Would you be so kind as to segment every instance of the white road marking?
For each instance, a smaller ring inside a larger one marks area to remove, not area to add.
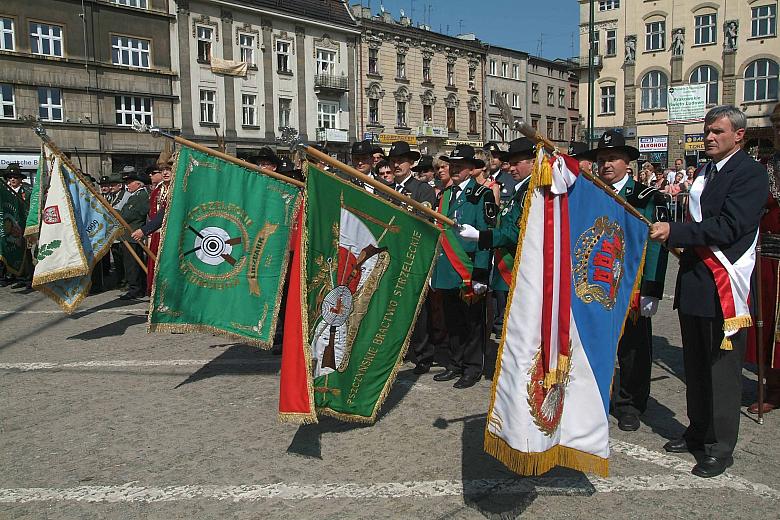
[[[148,311],[148,307],[140,308],[135,308],[123,307],[125,308],[92,310],[86,309],[72,313],[68,316],[77,316],[81,314],[106,313],[114,313],[118,314],[130,312],[133,313],[145,313]],[[19,311],[15,310],[0,310],[0,315],[24,315],[28,314],[33,315],[45,315],[56,314],[66,316],[68,315],[60,310],[23,310]]]
[[[66,369],[113,368],[145,368],[168,367],[185,367],[202,366],[208,364],[212,366],[253,366],[279,364],[279,359],[258,360],[248,359],[227,359],[223,360],[213,359],[175,359],[173,360],[105,360],[62,363],[44,362],[22,363],[0,363],[0,370],[34,371],[39,370]]]

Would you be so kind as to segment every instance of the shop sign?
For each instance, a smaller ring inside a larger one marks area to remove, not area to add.
[[[685,151],[704,151],[704,133],[698,133],[696,134],[685,134],[685,142],[684,147]]]
[[[668,138],[667,136],[651,136],[647,137],[639,137],[639,152],[652,152],[665,151],[667,150]]]
[[[447,146],[451,146],[456,147],[460,145],[467,145],[471,146],[476,149],[477,148],[481,148],[485,145],[483,141],[466,140],[460,140],[448,139],[445,144]]]
[[[390,134],[384,133],[379,135],[379,139],[380,143],[386,144],[390,144],[397,141],[404,141],[411,145],[417,145],[417,140],[416,136],[412,135],[404,134]]]
[[[14,162],[19,163],[20,168],[24,170],[34,170],[38,168],[39,156],[38,154],[0,154],[0,170],[6,169],[9,164]]]

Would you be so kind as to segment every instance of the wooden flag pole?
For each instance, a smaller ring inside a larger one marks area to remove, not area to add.
[[[148,275],[148,271],[147,266],[138,255],[132,247],[128,241],[123,239],[122,242],[125,246],[131,255],[139,265],[143,269],[144,273]]]
[[[305,150],[307,154],[333,167],[337,168],[350,176],[355,178],[381,192],[398,200],[420,212],[449,226],[456,226],[456,222],[448,217],[427,206],[420,203],[407,196],[400,193],[395,190],[371,177],[366,175],[355,169],[310,146],[305,146]]]
[[[762,301],[762,249],[760,239],[756,245],[756,262],[755,266],[756,274],[756,330],[757,362],[757,372],[758,385],[757,389],[758,417],[757,421],[760,426],[764,424],[763,412],[765,397],[765,354],[763,332],[764,327]]]

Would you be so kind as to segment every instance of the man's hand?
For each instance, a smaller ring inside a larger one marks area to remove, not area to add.
[[[473,292],[477,295],[481,295],[486,293],[488,288],[487,285],[483,284],[479,282],[474,282],[473,285]]]
[[[479,240],[479,230],[468,224],[464,224],[457,227],[456,231],[459,237],[463,239],[463,240],[475,242]]]
[[[670,227],[669,223],[663,222],[658,222],[651,225],[650,230],[650,239],[660,242],[665,242],[669,238],[670,232]]]
[[[130,237],[136,241],[139,241],[143,239],[144,235],[144,234],[141,229],[137,229],[131,233]]]
[[[651,317],[655,315],[658,309],[659,299],[654,297],[646,296],[640,296],[640,312],[641,316],[646,317]]]

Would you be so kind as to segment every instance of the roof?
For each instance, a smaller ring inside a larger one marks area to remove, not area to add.
[[[311,20],[355,27],[357,25],[345,1],[341,0],[231,0],[235,3],[306,18]]]

